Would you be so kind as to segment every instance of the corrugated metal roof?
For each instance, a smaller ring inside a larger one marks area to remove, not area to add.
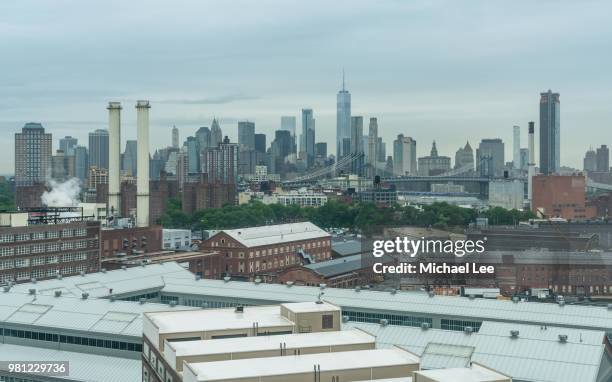
[[[331,260],[305,265],[305,267],[315,271],[325,277],[331,277],[356,271],[372,265],[371,256],[364,261],[364,256],[360,254],[353,255]],[[386,255],[381,258],[377,259],[377,262],[387,263],[393,261],[393,257]]]
[[[345,309],[360,309],[381,312],[412,314],[423,316],[450,317],[460,317],[465,319],[510,322],[523,322],[529,324],[541,324],[612,331],[612,310],[604,306],[589,306],[569,305],[561,306],[556,304],[535,302],[517,302],[487,299],[471,299],[454,296],[440,296],[430,297],[424,292],[399,292],[392,294],[387,292],[364,290],[357,292],[352,289],[326,288],[324,299]],[[284,302],[315,301],[321,291],[318,287],[298,286],[289,287],[279,284],[256,284],[248,282],[203,279],[198,281],[173,279],[170,276],[161,292],[167,295],[193,295],[208,296],[247,303],[248,301],[269,303]]]
[[[297,241],[320,238],[329,238],[330,234],[310,222],[302,222],[298,223],[294,223],[245,228],[228,230],[224,230],[217,233],[223,232],[246,247],[255,247]]]
[[[484,322],[479,332],[470,334],[460,332],[435,329],[424,330],[420,328],[397,326],[384,326],[373,324],[350,322],[343,324],[343,328],[359,328],[377,337],[377,345],[383,347],[400,346],[417,354],[422,354],[430,343],[470,347],[475,348],[470,361],[477,362],[521,381],[546,382],[571,382],[575,381],[588,382],[596,382],[600,367],[610,367],[601,363],[605,348],[602,342],[606,334],[602,331],[593,331],[563,328],[549,326],[545,329],[538,326],[489,322]],[[569,335],[566,343],[561,343],[558,338],[559,334]],[[511,338],[509,329],[519,331],[519,338]]]
[[[65,377],[54,377],[60,380],[64,379],[73,381],[94,382],[131,382],[141,380],[141,361],[139,360],[73,352],[63,351],[51,349],[0,343],[0,352],[3,361],[69,361],[69,376]]]
[[[194,275],[174,261],[165,263],[153,264],[103,272],[91,273],[80,276],[65,277],[61,279],[53,279],[17,284],[11,288],[11,292],[29,293],[29,289],[36,289],[36,294],[53,296],[56,291],[61,291],[63,296],[81,297],[83,292],[88,293],[90,297],[108,297],[111,288],[113,296],[136,291],[143,291],[160,289],[165,285],[164,278],[169,277],[176,279],[194,279]]]
[[[38,327],[43,327],[108,334],[124,335],[138,338],[142,338],[142,313],[147,312],[154,312],[172,310],[192,310],[196,308],[180,307],[171,308],[167,305],[152,303],[140,304],[136,302],[118,301],[111,301],[107,299],[84,299],[72,297],[33,296],[20,293],[7,292],[9,293],[0,293],[0,324],[9,324],[13,323]]]

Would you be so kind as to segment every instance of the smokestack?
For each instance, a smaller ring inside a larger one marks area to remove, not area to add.
[[[120,213],[120,133],[120,114],[122,108],[120,102],[109,102],[107,109],[109,112],[109,155],[108,202],[108,208],[114,216],[118,216]]]
[[[529,157],[528,166],[528,200],[532,205],[532,178],[535,174],[535,166],[534,129],[534,122],[529,122],[528,127],[529,125],[528,136],[528,153]],[[532,208],[534,207],[531,205]]]
[[[139,100],[136,105],[137,113],[137,203],[137,210],[136,223],[137,227],[145,227],[149,226],[149,110],[150,108],[149,101],[143,100]]]

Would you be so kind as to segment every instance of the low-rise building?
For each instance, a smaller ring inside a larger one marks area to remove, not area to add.
[[[323,205],[327,203],[328,198],[325,194],[306,190],[302,189],[303,190],[296,190],[283,193],[276,194],[276,203],[286,206],[291,205],[298,205],[302,207],[318,207]]]
[[[596,207],[586,206],[586,183],[585,176],[581,174],[575,174],[573,175],[537,175],[532,178],[532,209],[535,214],[542,217],[549,218],[559,217],[574,220],[587,220],[595,217],[597,213]]]
[[[162,229],[162,246],[164,250],[185,250],[190,249],[192,243],[191,241],[192,239],[191,230],[185,229]]]

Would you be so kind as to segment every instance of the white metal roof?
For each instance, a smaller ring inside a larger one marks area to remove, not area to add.
[[[164,311],[169,309],[184,310],[193,310],[197,308],[185,307],[176,307],[172,308],[167,305],[151,303],[141,304],[134,302],[104,299],[85,299],[73,297],[54,297],[43,295],[36,296],[10,292],[6,293],[0,292],[0,324],[18,324],[39,327],[92,332],[103,334],[122,335],[142,338],[142,312]]]
[[[255,247],[283,243],[321,238],[331,238],[330,234],[310,222],[302,222],[298,223],[294,223],[235,229],[219,231],[225,233],[246,247]]]
[[[296,313],[321,312],[326,312],[341,311],[340,307],[324,302],[317,303],[315,302],[310,301],[306,302],[302,302],[286,303],[280,305]]]
[[[468,368],[454,368],[430,370],[421,370],[416,373],[436,381],[470,382],[491,382],[507,380],[509,378],[504,375],[475,364]]]
[[[455,296],[438,296],[430,297],[424,292],[405,292],[399,291],[395,294],[379,291],[362,290],[358,292],[352,289],[328,288],[324,290],[324,300],[339,306],[344,310],[353,308],[378,312],[388,312],[426,316],[449,317],[457,317],[487,321],[518,322],[600,330],[612,331],[612,310],[604,306],[562,305],[536,302],[514,302],[505,300],[483,299],[471,299]],[[208,296],[227,300],[269,303],[315,301],[321,291],[318,287],[272,284],[203,279],[198,281],[175,279],[168,277],[162,293],[168,295]]]
[[[175,262],[153,264],[103,272],[89,273],[82,276],[78,275],[59,279],[50,279],[41,281],[16,284],[11,288],[11,292],[29,293],[29,289],[36,289],[37,294],[49,295],[53,296],[56,291],[61,291],[62,295],[80,297],[85,291],[91,297],[106,297],[110,295],[111,288],[113,296],[136,291],[159,290],[165,285],[164,277],[171,277],[175,279],[195,279],[193,274]]]
[[[470,359],[520,381],[545,382],[568,382],[572,381],[595,382],[601,368],[609,367],[605,358],[604,332],[554,327],[549,326],[545,329],[538,326],[484,322],[478,333],[467,334],[462,332],[433,329],[424,330],[420,328],[350,322],[343,324],[344,328],[360,328],[376,336],[378,346],[384,347],[401,346],[421,356],[428,344],[436,344],[473,347],[474,351]],[[519,330],[519,338],[511,338],[509,330]],[[567,343],[561,343],[558,337],[560,333],[568,336]]]
[[[419,362],[419,358],[408,352],[398,349],[378,349],[374,350],[366,350],[294,356],[273,357],[267,358],[263,363],[261,359],[248,359],[188,364],[183,373],[183,382],[190,382],[245,378],[263,376],[285,375],[311,372],[315,364],[319,364],[322,371],[329,371],[401,365],[413,365]]]
[[[122,358],[107,356],[64,351],[51,349],[0,343],[0,358],[4,361],[69,361],[69,376],[63,377],[53,377],[59,380],[65,379],[71,381],[96,382],[131,382],[141,380],[141,360]]]
[[[252,328],[254,323],[258,323],[259,328],[293,326],[293,322],[280,315],[280,306],[258,306],[256,307],[245,307],[243,313],[237,313],[233,308],[227,309],[196,310],[188,311],[171,311],[151,312],[145,313],[146,317],[156,326],[158,334],[173,333],[197,332]]]

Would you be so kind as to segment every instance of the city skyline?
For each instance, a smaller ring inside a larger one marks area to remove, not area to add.
[[[609,107],[612,91],[606,88],[610,58],[606,50],[612,36],[603,20],[608,3],[600,2],[593,8],[565,2],[552,9],[544,4],[525,3],[521,9],[502,5],[455,5],[449,2],[437,2],[385,5],[351,1],[348,11],[334,4],[319,8],[297,4],[298,9],[314,17],[295,16],[282,6],[276,8],[276,17],[255,27],[250,19],[261,19],[263,10],[247,3],[213,4],[202,26],[194,26],[188,7],[163,9],[171,20],[172,38],[185,38],[185,43],[167,47],[157,27],[160,15],[155,12],[135,13],[135,5],[116,3],[111,13],[102,12],[98,20],[85,24],[77,16],[96,12],[96,6],[84,8],[75,3],[70,12],[53,18],[46,6],[30,7],[25,3],[0,5],[0,31],[9,38],[0,43],[8,58],[0,66],[12,76],[0,82],[0,141],[9,143],[26,122],[40,122],[53,136],[54,151],[59,138],[73,135],[83,145],[89,132],[107,126],[104,106],[109,100],[129,104],[140,98],[151,99],[151,148],[169,147],[171,126],[177,125],[183,138],[194,133],[200,126],[209,126],[215,115],[228,138],[237,142],[237,121],[246,119],[256,122],[258,132],[273,137],[283,115],[299,117],[301,108],[312,108],[317,120],[317,142],[328,142],[329,153],[336,153],[336,96],[341,87],[342,68],[346,68],[346,88],[352,94],[352,115],[378,118],[378,134],[389,146],[399,133],[421,142],[437,141],[439,153],[450,156],[469,139],[473,144],[484,138],[500,138],[510,145],[513,125],[521,126],[521,147],[526,147],[527,121],[539,121],[538,95],[550,88],[562,95],[561,164],[580,168],[587,148],[610,143],[605,133],[612,123]],[[11,147],[0,154],[0,173],[12,174],[14,154]],[[117,38],[116,55],[85,41],[113,40],[119,29],[124,37]],[[348,20],[366,16],[373,22],[361,31]],[[236,8],[245,9],[247,17],[232,12],[233,19],[216,17]],[[122,14],[130,15],[113,21],[117,30],[107,30],[108,18]],[[307,55],[293,45],[301,41],[314,50]],[[128,42],[144,33],[149,37],[135,46]],[[35,70],[42,56],[49,70]],[[124,124],[135,127],[135,117],[127,115]],[[280,30],[290,32],[281,40],[272,32]],[[427,155],[428,147],[418,147],[417,156]],[[454,19],[444,15],[453,9],[459,11]],[[136,134],[128,134],[122,137],[122,146]],[[537,43],[526,42],[534,35],[541,36]],[[347,42],[342,33],[350,33],[355,39]],[[64,22],[66,17],[76,18],[74,23]],[[543,31],[556,30],[549,38]],[[135,53],[133,63],[124,61]],[[541,63],[553,60],[555,67]],[[245,21],[246,29],[235,27]],[[41,27],[50,31],[42,36]],[[194,50],[187,43],[196,41]],[[248,69],[239,63],[250,62]]]

